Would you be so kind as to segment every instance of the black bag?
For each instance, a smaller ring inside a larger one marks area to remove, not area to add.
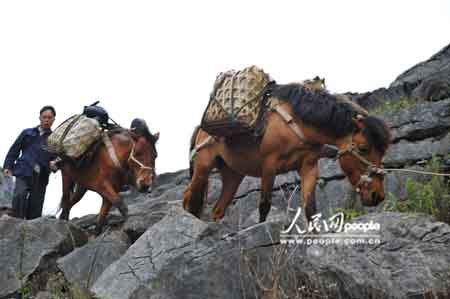
[[[101,125],[106,125],[109,119],[109,116],[107,112],[103,107],[97,106],[98,102],[95,103],[89,106],[85,106],[83,112],[83,114],[90,118],[93,118],[98,120]]]

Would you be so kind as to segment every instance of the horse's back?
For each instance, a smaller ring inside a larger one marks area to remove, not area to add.
[[[277,175],[292,170],[298,170],[302,160],[304,157],[313,155],[318,157],[318,152],[303,144],[299,138],[279,115],[275,112],[268,112],[265,121],[265,130],[259,142],[253,142],[250,137],[248,140],[229,142],[223,137],[216,138],[216,142],[208,147],[206,156],[210,159],[220,157],[225,163],[230,168],[241,174],[257,177],[261,177],[263,168],[269,166],[264,164],[269,164],[273,166],[277,169]],[[210,136],[208,133],[200,129],[194,144],[200,144]],[[284,103],[283,106],[288,112],[293,113],[288,103]]]

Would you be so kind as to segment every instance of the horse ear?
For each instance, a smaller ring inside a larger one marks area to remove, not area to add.
[[[154,134],[153,135],[155,139],[155,143],[158,139],[159,141],[160,133],[160,132],[158,132]]]
[[[362,130],[364,128],[364,124],[363,119],[364,121],[364,116],[363,116],[359,114],[358,114],[354,117],[353,118],[353,122],[357,129]]]

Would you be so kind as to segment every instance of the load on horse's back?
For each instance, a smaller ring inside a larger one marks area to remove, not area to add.
[[[307,79],[301,82],[302,85],[314,91],[318,91],[321,90],[325,91],[327,90],[325,82],[325,78],[321,78],[318,76],[317,76],[312,79]]]
[[[127,217],[128,209],[119,194],[124,185],[132,185],[140,192],[146,192],[152,184],[155,177],[155,161],[157,157],[156,144],[160,134],[151,134],[144,119],[135,119],[130,129],[126,129],[116,125],[109,124],[107,114],[104,108],[87,106],[81,116],[77,115],[71,118],[58,129],[54,137],[54,149],[58,148],[63,158],[60,164],[63,183],[63,193],[61,203],[62,208],[61,219],[68,219],[71,208],[83,197],[88,189],[99,194],[103,200],[97,219],[96,233],[100,233],[105,222],[107,214],[112,206],[116,206],[124,217]],[[72,141],[68,144],[65,139],[69,136]],[[76,153],[76,156],[68,156],[67,153]],[[87,155],[89,156],[88,161],[84,160]],[[84,142],[88,144],[80,145]]]
[[[301,178],[301,194],[307,219],[310,220],[313,212],[307,208],[319,175],[318,161],[322,147],[326,144],[335,145],[338,150],[338,157],[341,168],[359,195],[363,204],[369,206],[376,205],[384,199],[383,172],[380,168],[382,158],[390,142],[390,130],[382,120],[364,113],[363,108],[347,99],[341,99],[329,93],[322,87],[324,80],[312,88],[300,83],[280,85],[269,79],[267,85],[260,87],[260,97],[253,101],[260,107],[254,108],[258,115],[251,130],[245,125],[247,136],[259,135],[257,139],[249,138],[255,142],[229,142],[233,137],[233,131],[229,134],[222,134],[225,130],[212,130],[208,122],[215,119],[205,119],[205,115],[227,115],[222,110],[236,112],[234,116],[228,113],[228,118],[224,118],[221,127],[235,128],[238,113],[243,110],[233,99],[234,90],[238,89],[231,83],[230,92],[218,99],[211,98],[201,124],[195,131],[191,139],[190,183],[184,192],[183,207],[195,215],[201,216],[208,187],[208,176],[213,169],[218,169],[223,183],[220,197],[213,207],[213,220],[223,218],[227,207],[231,202],[243,178],[248,175],[261,178],[261,200],[259,204],[260,221],[265,221],[271,205],[271,194],[275,176],[295,169]],[[222,101],[215,114],[209,111],[213,101]],[[236,130],[239,134],[243,130]]]
[[[67,159],[80,160],[95,142],[99,140],[103,132],[104,132],[117,126],[108,123],[109,117],[108,113],[103,107],[97,106],[98,101],[93,104],[85,107],[84,106],[83,113],[74,115],[66,120],[57,127],[48,138],[48,150],[53,153],[57,154],[61,157]]]
[[[252,66],[239,71],[232,70],[218,75],[214,84],[209,103],[202,117],[201,125],[204,130],[212,135],[232,137],[237,135],[250,134],[258,127],[259,121],[263,118],[264,108],[262,103],[265,99],[265,93],[271,85],[273,81],[263,70],[255,66]]]

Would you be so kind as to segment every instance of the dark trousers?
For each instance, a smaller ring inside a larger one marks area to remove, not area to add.
[[[34,173],[32,177],[17,177],[13,200],[12,202],[13,216],[24,219],[32,219],[36,218],[41,217],[43,205],[45,197],[46,188],[48,183],[48,175],[44,174]]]

